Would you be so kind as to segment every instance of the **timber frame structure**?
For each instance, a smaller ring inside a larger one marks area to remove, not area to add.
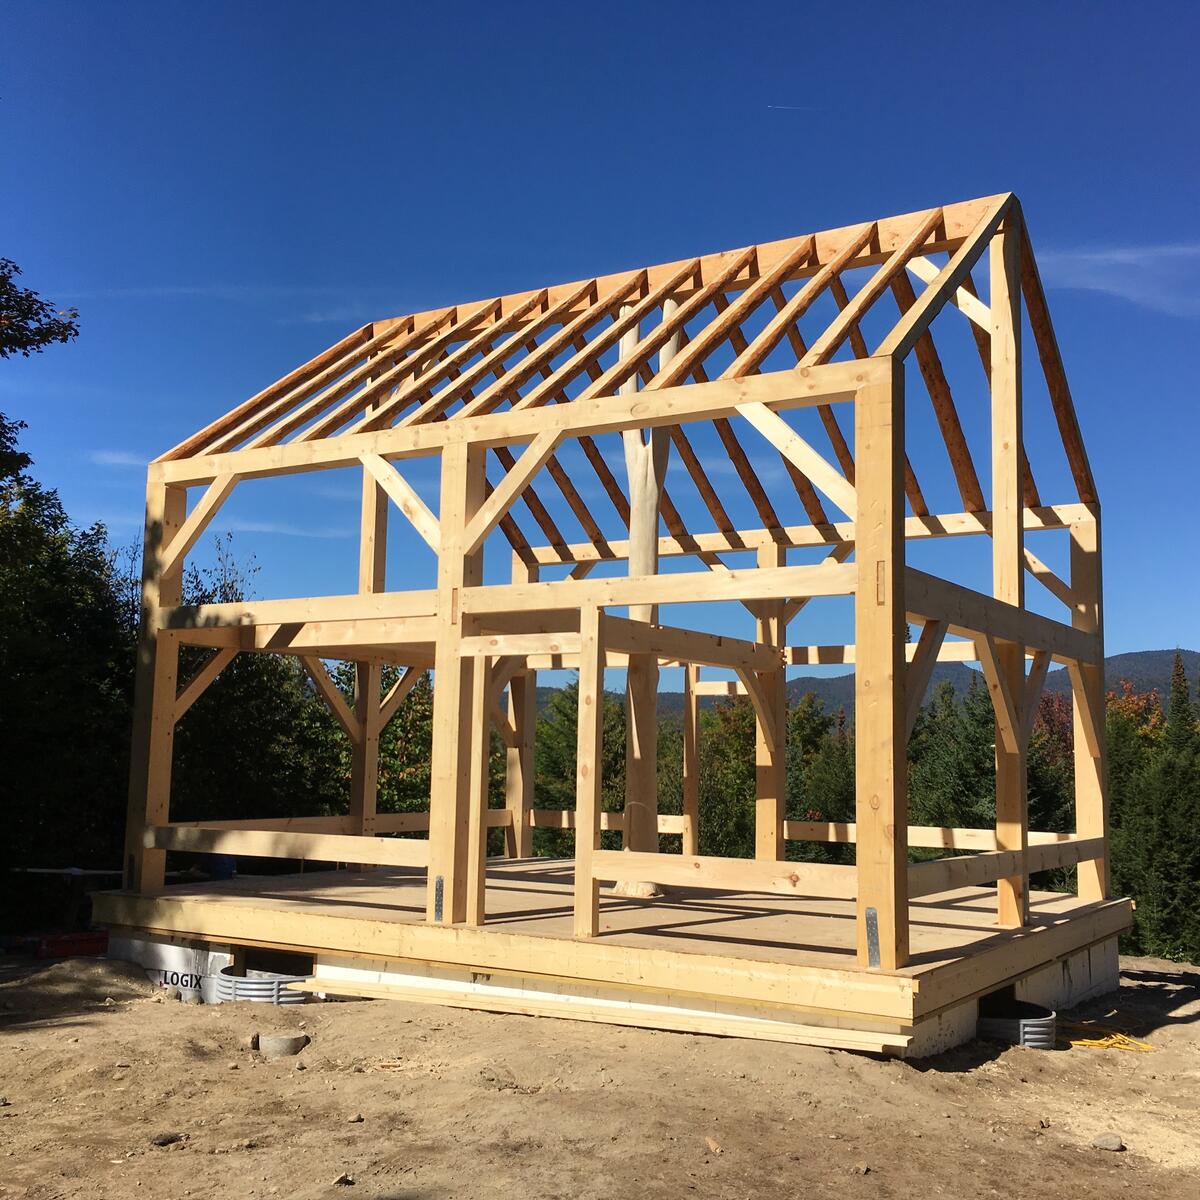
[[[1108,896],[1099,503],[1019,203],[1006,194],[728,252],[373,323],[358,330],[152,462],[148,474],[143,599],[124,890],[96,898],[103,921],[160,935],[301,948],[376,972],[356,993],[418,968],[433,1000],[550,1013],[592,996],[574,1016],[880,1048],[904,1048],[922,1022],[1072,956],[1109,946],[1128,921],[1128,903]],[[182,823],[169,819],[173,726],[234,655],[249,651],[298,655],[353,745],[350,811],[333,817]],[[189,607],[180,604],[184,558],[240,481],[349,467],[362,473],[359,587],[352,594]],[[906,802],[907,743],[937,661],[979,662],[996,711],[996,823],[989,830],[909,827]],[[785,819],[786,668],[820,661],[855,665],[856,820],[840,824]],[[700,856],[697,705],[704,694],[748,694],[757,719],[754,859]],[[1074,702],[1075,832],[1029,830],[1025,753],[1042,686],[1052,662],[1069,669]],[[232,890],[163,887],[167,851],[216,852],[385,867],[387,871],[311,876],[298,908],[254,898],[244,879]],[[427,815],[376,811],[379,733],[426,669],[435,679],[431,801]],[[536,671],[565,667],[579,670],[577,797],[573,813],[533,807]],[[1024,438],[1022,327],[1026,318],[1076,495],[1063,505],[1042,501]],[[970,336],[990,401],[990,495],[984,491],[931,326],[942,315]],[[685,668],[683,814],[658,813],[656,695],[662,665]],[[951,512],[931,511],[905,438],[913,362],[959,496]],[[601,811],[600,749],[605,668],[626,671],[627,767],[624,812]],[[991,540],[992,586],[988,595],[906,565],[910,543],[972,536]],[[389,591],[385,581],[387,526],[392,505],[437,557],[429,587]],[[811,600],[850,597],[854,644],[792,645],[788,627]],[[715,601],[754,617],[756,635],[743,640],[659,623],[660,606]],[[729,930],[719,941],[649,941],[656,916],[713,901],[726,899]],[[341,878],[410,897],[400,926],[363,897],[355,935],[346,911],[321,910]],[[514,878],[550,888],[559,907],[536,928],[507,899]],[[854,842],[855,866],[787,861],[788,841]],[[746,907],[808,924],[741,945],[736,913]],[[488,808],[486,765],[493,725],[507,746],[506,807]],[[534,827],[574,829],[574,862],[531,860]],[[1078,865],[1078,896],[1029,895],[1030,873]],[[440,503],[435,514],[406,476],[419,457],[440,459]],[[1049,530],[1069,539],[1069,580],[1024,544]],[[697,529],[664,486],[670,462],[708,517]],[[347,704],[323,665],[332,658],[357,664],[357,696]],[[1062,606],[1057,620],[1026,607],[1027,574]],[[182,645],[211,647],[211,659],[180,688]],[[484,583],[484,550],[503,547],[512,582]],[[507,861],[487,859],[488,830],[503,827]],[[812,958],[770,951],[783,937],[814,946]],[[946,848],[952,856],[910,863],[909,847]],[[853,938],[821,949],[824,929],[839,923]],[[406,669],[386,696],[380,685],[385,663]],[[480,998],[479,971],[510,982]],[[513,508],[519,499],[541,535],[531,538]],[[601,830],[620,830],[623,849],[602,849]],[[733,494],[758,520],[738,528]],[[681,834],[680,852],[662,852],[659,834]],[[646,883],[673,890],[635,899]]]

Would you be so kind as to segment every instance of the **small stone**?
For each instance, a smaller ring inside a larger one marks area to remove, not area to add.
[[[347,1123],[355,1124],[364,1122],[364,1116],[360,1113],[355,1113],[347,1118]]]
[[[1113,1152],[1125,1152],[1126,1147],[1121,1137],[1114,1133],[1105,1133],[1093,1138],[1090,1146],[1094,1149]]]
[[[235,1062],[231,1062],[227,1064],[227,1069],[231,1071],[238,1070],[239,1068],[239,1064]]]
[[[121,1060],[114,1063],[114,1067],[118,1069],[125,1069],[131,1066],[130,1062]]]
[[[356,1183],[354,1177],[348,1173],[344,1172],[333,1180],[333,1186],[352,1186]]]
[[[1051,1122],[1045,1118],[1040,1118],[1038,1122],[1038,1128],[1043,1129],[1049,1129],[1051,1126]]]
[[[711,1154],[719,1155],[723,1153],[723,1149],[719,1142],[709,1134],[705,1139],[705,1143]]]
[[[105,1006],[112,1006],[116,1004],[115,999],[111,997],[105,997],[103,1002]]]
[[[151,1139],[151,1144],[158,1147],[165,1147],[179,1143],[183,1138],[183,1134],[176,1132],[164,1132],[156,1135]]]
[[[251,1051],[258,1051],[260,1034],[256,1032],[248,1036],[244,1043],[245,1048]]]
[[[6,1095],[0,1095],[0,1108],[6,1107],[10,1106],[11,1102]]]
[[[632,881],[624,881],[614,885],[612,890],[614,895],[627,898],[650,899],[661,897],[664,893],[658,885],[652,882]]]
[[[310,1038],[304,1033],[288,1034],[261,1034],[259,1038],[259,1048],[264,1057],[268,1059],[274,1059],[296,1055],[310,1042]]]
[[[306,1064],[300,1059],[298,1059],[295,1064],[295,1071],[303,1071],[307,1070]]]
[[[860,1162],[851,1167],[850,1172],[853,1175],[857,1175],[864,1176],[871,1173],[871,1167],[864,1162]]]

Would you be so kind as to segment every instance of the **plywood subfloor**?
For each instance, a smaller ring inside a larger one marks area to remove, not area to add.
[[[655,900],[626,899],[601,888],[601,942],[610,945],[810,967],[856,968],[854,901],[676,889]],[[423,923],[427,890],[423,871],[383,869],[361,872],[341,871],[269,876],[243,876],[231,881],[175,885],[164,890],[164,899],[201,900],[211,905],[304,912],[377,922]],[[495,861],[488,869],[487,906],[488,930],[550,938],[572,938],[573,865],[570,860]],[[902,974],[917,976],[1011,940],[1013,932],[997,929],[995,888],[973,887],[913,901],[910,905],[912,959]],[[1088,909],[1070,894],[1036,892],[1031,895],[1030,932],[1053,928]]]

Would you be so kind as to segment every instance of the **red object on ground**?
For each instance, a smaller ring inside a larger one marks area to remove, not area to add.
[[[89,956],[102,956],[106,954],[108,943],[108,931],[96,931],[40,935],[36,939],[35,958],[51,958]]]

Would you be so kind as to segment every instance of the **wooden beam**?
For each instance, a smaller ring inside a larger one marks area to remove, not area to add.
[[[149,480],[181,486],[208,482],[222,474],[235,471],[245,479],[357,464],[363,454],[378,454],[390,460],[427,455],[454,445],[472,444],[483,447],[527,442],[553,429],[565,437],[591,436],[633,428],[649,428],[736,415],[738,405],[758,401],[780,409],[852,401],[858,388],[879,375],[885,364],[869,358],[760,375],[680,385],[644,398],[641,393],[576,400],[547,407],[513,409],[479,416],[338,437],[152,464],[148,471]]]
[[[1072,677],[1076,827],[1081,836],[1108,838],[1108,804],[1104,708],[1102,571],[1100,514],[1097,508],[1094,518],[1071,525],[1071,583],[1074,600],[1072,619],[1075,628],[1098,642],[1096,661],[1081,665]],[[1079,867],[1078,890],[1081,901],[1098,902],[1109,897],[1109,863],[1106,855]]]
[[[1021,730],[1024,743],[1028,746],[1038,711],[1039,704],[1051,658],[1047,651],[1035,651],[1026,680],[1021,709]]]
[[[1026,877],[1030,874],[1094,860],[1104,853],[1104,839],[1075,837],[1064,840],[1033,845],[1024,850],[1001,849],[991,852],[937,860],[911,865],[908,869],[908,895],[910,899],[971,886],[979,886],[1013,877]]]
[[[482,583],[482,554],[478,549],[468,552],[465,537],[469,524],[484,502],[486,482],[484,448],[464,445],[446,449],[442,459],[440,514],[442,539],[438,562],[437,617],[431,782],[430,871],[426,920],[436,924],[457,924],[467,920],[471,794],[472,699],[475,670],[482,669],[473,658],[462,656],[463,620],[462,596]]]
[[[854,487],[839,470],[827,461],[778,414],[759,402],[740,406],[738,412],[771,443],[783,456],[800,470],[837,505],[851,520],[855,519],[857,504]]]
[[[1015,198],[1010,193],[994,199],[971,235],[961,244],[935,279],[929,285],[876,351],[876,357],[890,356],[897,362],[905,358],[948,299],[955,295],[988,245],[993,235],[1015,204]]]
[[[182,567],[186,555],[204,531],[239,480],[239,475],[228,474],[216,478],[209,486],[187,517],[179,531],[164,552],[163,572],[168,573],[177,567]]]
[[[425,670],[411,665],[404,670],[383,698],[380,704],[379,725],[381,731],[390,721],[419,679],[425,674]]]
[[[574,937],[595,937],[599,932],[599,886],[593,865],[599,854],[602,783],[604,704],[603,674],[604,634],[600,611],[593,605],[580,611],[581,640],[580,673],[578,692],[576,812],[574,899]]]
[[[924,624],[912,657],[905,670],[906,718],[906,740],[911,737],[934,667],[939,659],[939,655],[946,633],[946,622],[932,619]]]
[[[838,316],[811,346],[801,365],[811,365],[829,362],[869,309],[889,286],[893,278],[904,270],[908,259],[920,250],[944,220],[943,209],[934,209],[925,213],[906,238],[855,295],[849,306],[839,312]],[[893,356],[897,362],[906,356],[908,347],[902,352],[881,348],[875,353],[879,356]]]
[[[1019,207],[1013,204],[990,245],[991,369],[991,396],[993,596],[1018,609],[1025,605],[1022,455],[1023,447],[1020,271],[1021,221]],[[996,763],[996,829],[1000,849],[1023,852],[1027,843],[1028,815],[1026,742],[1021,735],[1022,723],[1020,708],[1025,683],[1024,646],[1020,641],[1007,641],[998,647],[988,638],[979,644],[988,651],[983,663],[997,718]],[[1021,927],[1028,921],[1028,873],[1019,871],[998,881],[998,922],[1003,928]]]
[[[547,609],[574,608],[591,604],[606,608],[643,604],[693,603],[697,597],[697,578],[704,578],[703,593],[705,601],[784,598],[790,596],[820,596],[852,594],[857,572],[852,564],[820,564],[761,570],[733,570],[720,574],[691,572],[657,576],[621,577],[582,581],[566,580],[533,585],[493,585],[463,589],[460,600],[463,612],[474,615]]]
[[[182,583],[181,564],[177,558],[169,570],[162,566],[186,518],[187,491],[150,481],[147,486],[143,545],[141,601],[135,670],[132,733],[123,883],[128,890],[151,894],[164,886],[165,853],[145,847],[142,833],[147,826],[169,821],[171,777],[179,653],[175,639],[157,637],[165,609],[180,603]]]
[[[515,500],[529,485],[533,477],[546,463],[553,453],[560,439],[556,431],[548,431],[537,436],[523,453],[475,514],[464,533],[464,545],[466,553],[471,554],[478,550],[489,532],[493,529]]]
[[[904,688],[905,601],[910,573],[905,571],[903,529],[904,373],[896,367],[889,382],[862,389],[855,405],[855,451],[858,503],[856,566],[855,641],[858,666],[855,671],[857,875],[857,947],[859,967],[894,971],[906,965],[910,953],[905,868],[907,860],[906,711]]]
[[[359,721],[348,705],[341,691],[331,677],[321,660],[305,655],[299,655],[300,662],[314,683],[340,726],[353,743],[361,742],[362,729]]]
[[[362,455],[363,466],[400,510],[427,544],[437,553],[440,545],[440,533],[438,520],[417,493],[398,471],[394,465],[375,454]]]
[[[649,882],[670,886],[727,891],[845,899],[853,898],[855,890],[854,868],[840,865],[617,851],[596,851],[592,857],[595,878],[613,882]]]
[[[907,600],[909,611],[914,617],[943,618],[948,621],[950,633],[971,637],[986,630],[997,640],[1050,651],[1055,660],[1066,663],[1073,660],[1092,663],[1098,661],[1100,646],[1095,636],[956,584],[907,568]]]
[[[339,862],[360,862],[378,865],[424,867],[428,863],[429,845],[427,841],[269,830],[230,829],[217,825],[168,825],[149,827],[145,832],[145,846],[183,852]]]
[[[976,638],[977,653],[995,712],[998,755],[1002,750],[1007,754],[1017,754],[1021,747],[1021,722],[1017,704],[1019,699],[1014,695],[1007,670],[1001,659],[996,642],[990,635],[982,634]]]
[[[950,302],[954,305],[977,326],[991,335],[991,316],[989,308],[967,286],[961,286],[950,297]],[[909,259],[906,265],[908,270],[924,283],[931,284],[937,279],[940,273],[940,268],[923,256],[917,255]]]
[[[699,705],[698,701],[699,667],[689,662],[684,669],[681,771],[682,805],[682,851],[684,855],[697,855],[699,851],[699,817],[700,813],[699,790]]]
[[[180,691],[175,702],[173,719],[176,724],[193,704],[207,689],[238,652],[236,647],[218,649],[212,656],[188,681]]]

